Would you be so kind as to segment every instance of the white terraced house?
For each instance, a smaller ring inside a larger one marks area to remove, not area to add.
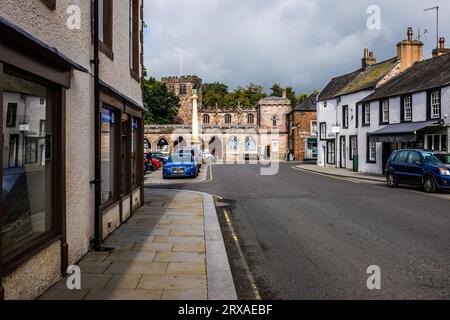
[[[349,74],[333,78],[322,91],[318,98],[319,147],[318,154],[318,165],[351,169],[361,172],[383,174],[384,166],[392,151],[401,148],[424,148],[448,150],[448,131],[445,125],[449,111],[449,100],[448,85],[450,81],[450,72],[447,64],[448,56],[442,39],[440,48],[434,51],[432,59],[423,61],[423,43],[413,39],[412,28],[408,28],[408,39],[397,43],[397,56],[377,64],[373,54],[365,48],[362,68]]]

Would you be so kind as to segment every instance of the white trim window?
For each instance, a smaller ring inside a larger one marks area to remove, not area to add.
[[[327,138],[327,124],[325,123],[321,123],[320,126],[320,139],[322,140],[326,140]]]
[[[440,103],[440,93],[439,91],[435,91],[433,92],[432,92],[430,97],[431,101],[430,100],[431,106],[431,116],[433,119],[436,118],[440,118],[440,112],[441,114],[440,108],[441,110]]]
[[[314,120],[312,121],[311,122],[311,136],[317,136],[318,134],[318,122]]]
[[[412,121],[412,97],[410,96],[406,96],[403,101],[404,105],[403,104],[404,112],[404,121]]]
[[[370,104],[368,103],[366,104],[364,104],[364,119],[363,124],[366,125],[370,125],[371,117],[370,108]]]
[[[389,100],[383,100],[382,103],[382,108],[381,113],[382,111],[381,122],[384,123],[389,123]]]
[[[376,162],[376,142],[370,139],[369,140],[369,161],[374,162]]]

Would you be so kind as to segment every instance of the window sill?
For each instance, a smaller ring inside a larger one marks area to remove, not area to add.
[[[130,73],[131,77],[139,83],[141,82],[141,79],[139,75],[139,72],[133,69],[130,69]]]
[[[100,51],[106,55],[109,59],[114,60],[114,55],[113,50],[109,47],[103,42],[100,39],[99,42],[99,47]]]
[[[2,271],[1,277],[5,276],[12,272],[20,266],[37,255],[44,250],[56,242],[62,240],[62,235],[55,232],[50,232],[45,234],[17,250],[11,253],[3,258]]]
[[[370,127],[370,124],[362,124],[362,127]]]

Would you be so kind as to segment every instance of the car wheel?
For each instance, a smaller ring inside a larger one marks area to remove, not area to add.
[[[398,183],[394,174],[390,173],[387,176],[387,181],[388,187],[393,188],[394,188],[398,187]]]
[[[437,186],[435,181],[433,177],[429,175],[424,178],[423,186],[424,190],[428,193],[436,193],[437,191]]]

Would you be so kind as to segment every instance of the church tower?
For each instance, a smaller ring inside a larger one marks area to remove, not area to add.
[[[163,77],[161,80],[168,88],[171,91],[175,94],[180,98],[180,106],[178,114],[176,121],[179,124],[192,124],[192,115],[193,97],[194,89],[197,89],[198,101],[199,108],[202,106],[202,79],[196,76],[182,76],[180,77]]]

